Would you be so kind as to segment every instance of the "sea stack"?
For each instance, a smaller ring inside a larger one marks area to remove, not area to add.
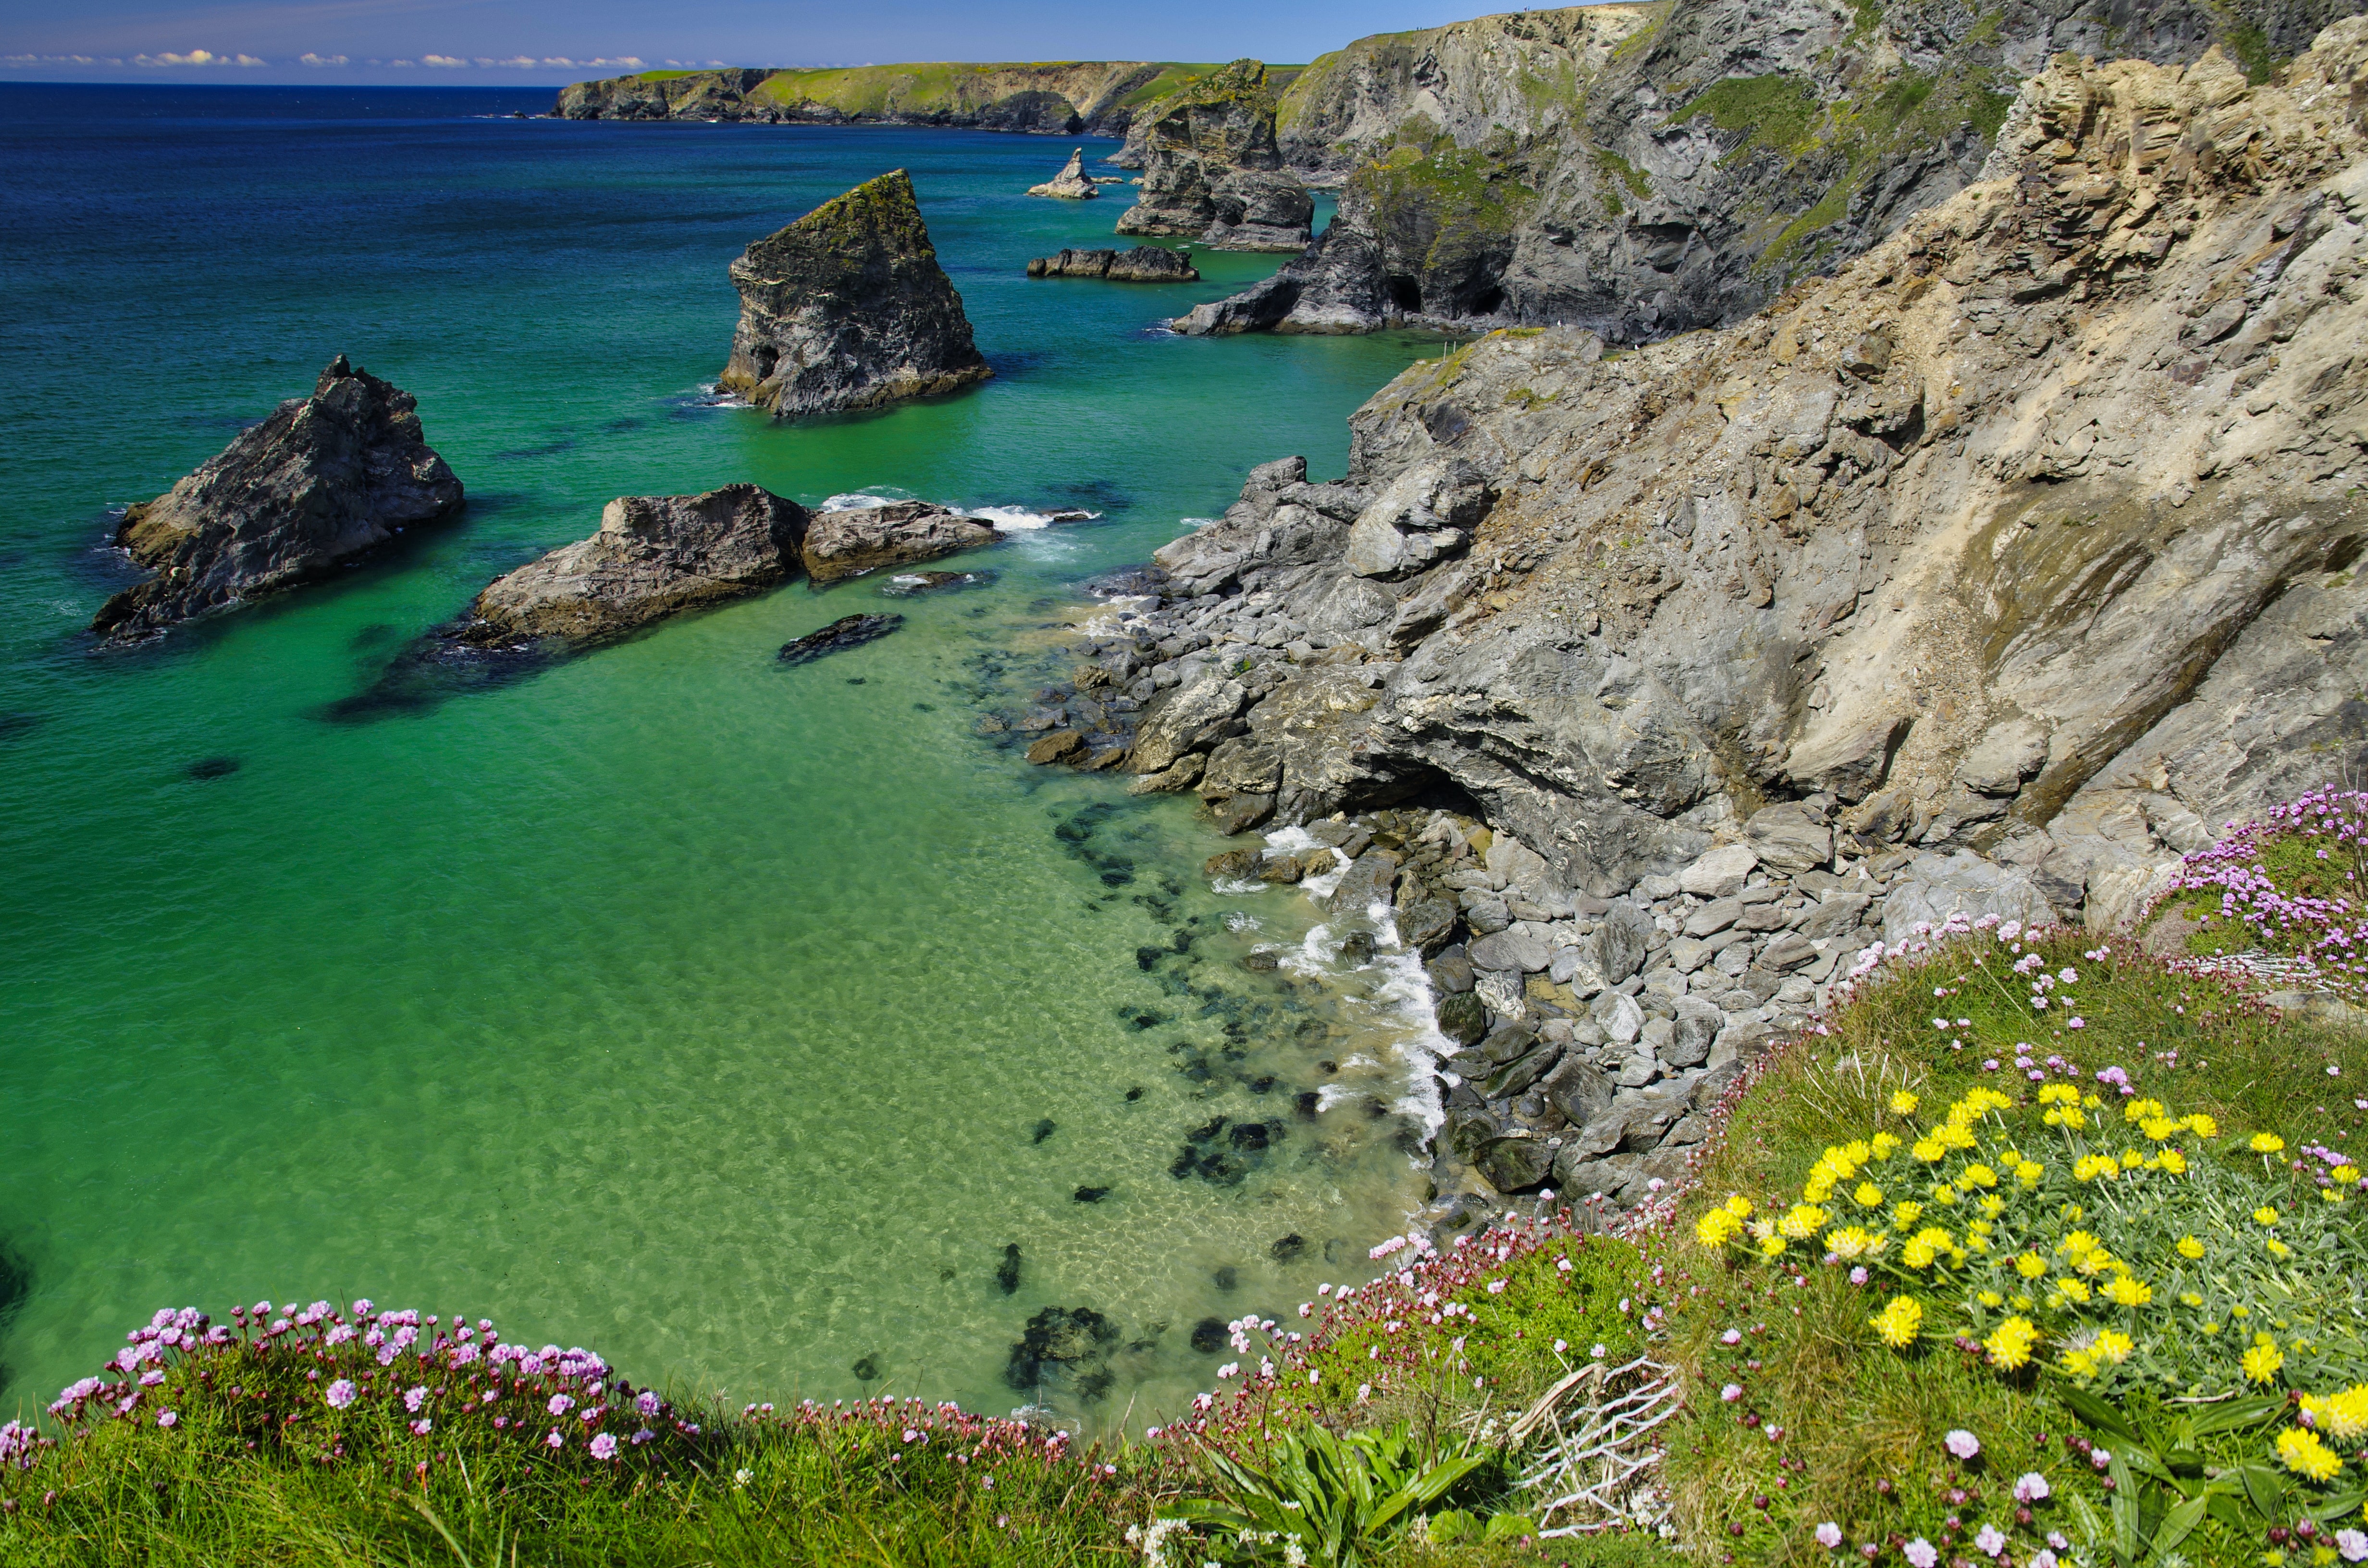
[[[1143,245],[1123,253],[1111,249],[1064,250],[1052,256],[1030,259],[1026,269],[1029,278],[1064,278],[1139,282],[1173,282],[1198,281],[1201,276],[1184,253],[1160,246]]]
[[[1162,104],[1144,138],[1143,195],[1118,219],[1116,233],[1130,235],[1192,236],[1217,249],[1298,252],[1310,243],[1313,202],[1298,176],[1283,165],[1276,137],[1277,101],[1260,62],[1245,58],[1201,78]]]
[[[139,640],[182,620],[299,585],[410,526],[450,517],[463,506],[463,487],[439,456],[426,445],[412,395],[356,368],[341,354],[325,368],[310,397],[290,399],[160,497],[126,509],[115,542],[157,574],[110,597],[92,623],[92,630],[120,641]]]
[[[1053,180],[1030,187],[1030,195],[1071,199],[1089,199],[1099,198],[1098,186],[1082,172],[1082,147],[1074,150],[1069,160]]]
[[[736,483],[694,496],[626,496],[607,504],[598,532],[558,549],[495,581],[477,597],[465,619],[448,632],[452,641],[480,647],[556,641],[575,652],[612,642],[665,617],[746,597],[779,584],[797,573],[809,516],[804,508],[752,483]]]
[[[729,273],[743,300],[743,312],[721,385],[783,418],[855,409],[955,391],[992,374],[977,349],[961,299],[937,260],[906,171],[899,168],[857,187],[749,246]]]

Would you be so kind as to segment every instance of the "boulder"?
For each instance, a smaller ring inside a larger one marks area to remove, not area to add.
[[[1110,249],[1064,249],[1052,256],[1030,259],[1026,267],[1030,278],[1071,278],[1144,282],[1187,282],[1199,280],[1201,275],[1184,253],[1162,246],[1142,245],[1127,251]]]
[[[1095,183],[1084,174],[1082,167],[1082,147],[1074,150],[1064,168],[1053,180],[1030,187],[1029,195],[1070,199],[1091,199],[1098,197],[1099,189]]]
[[[1214,673],[1203,673],[1199,677],[1158,695],[1145,709],[1135,736],[1132,769],[1138,774],[1155,774],[1172,768],[1181,758],[1213,741],[1240,710],[1248,694],[1241,684]]]
[[[1721,899],[1740,892],[1748,874],[1759,863],[1758,852],[1748,843],[1723,844],[1706,852],[1678,874],[1679,892],[1707,899]]]
[[[1961,913],[1972,919],[1992,915],[2030,924],[2052,924],[2056,916],[2046,898],[2022,870],[1993,862],[1963,849],[1946,858],[1930,852],[1917,856],[1887,893],[1884,912],[1884,941],[1895,945],[1907,940],[1919,922],[1937,927],[1952,914]]]
[[[1556,1110],[1574,1125],[1584,1126],[1611,1107],[1617,1089],[1609,1077],[1574,1051],[1565,1053],[1558,1064],[1535,1085]]]
[[[321,372],[311,396],[288,400],[158,498],[127,507],[114,542],[156,574],[108,598],[91,628],[115,640],[138,640],[179,621],[324,577],[332,568],[410,527],[450,517],[463,506],[463,487],[425,439],[412,395],[353,366],[340,354]]]
[[[1326,908],[1338,915],[1363,915],[1373,903],[1388,904],[1396,878],[1399,858],[1394,852],[1372,847],[1353,861],[1326,902]]]
[[[795,574],[808,518],[805,509],[755,484],[742,483],[691,496],[621,497],[608,503],[598,532],[506,574],[481,592],[450,638],[475,646],[493,646],[522,640],[556,640],[578,649],[608,642],[678,611],[721,603],[769,588]]]
[[[1024,754],[1030,764],[1047,765],[1073,761],[1082,757],[1086,748],[1083,735],[1074,730],[1062,730],[1046,734],[1030,745]]]
[[[1478,1145],[1473,1157],[1474,1167],[1498,1192],[1516,1192],[1536,1187],[1546,1180],[1554,1165],[1556,1152],[1542,1139],[1525,1134],[1495,1137]]]
[[[1435,1015],[1440,1034],[1461,1045],[1470,1046],[1480,1040],[1487,1031],[1487,1011],[1475,992],[1467,990],[1444,995],[1436,1005]]]
[[[857,187],[748,247],[729,271],[744,306],[730,357],[719,384],[783,418],[852,409],[956,391],[992,374],[977,349],[961,299],[937,260],[908,174],[900,168]]]
[[[1398,910],[1397,923],[1401,942],[1428,957],[1439,953],[1452,937],[1458,921],[1458,911],[1455,903],[1441,898],[1426,898],[1415,901]]]
[[[1608,984],[1616,984],[1637,972],[1641,967],[1654,931],[1652,917],[1630,901],[1615,901],[1597,921],[1589,944],[1593,964]]]
[[[1826,865],[1833,857],[1832,829],[1814,812],[1795,802],[1781,802],[1763,808],[1750,818],[1744,828],[1761,861],[1774,870],[1793,874]]]
[[[1553,956],[1543,940],[1519,928],[1513,927],[1473,940],[1468,949],[1471,962],[1476,967],[1534,973],[1546,971]]]
[[[1725,1016],[1718,1007],[1701,998],[1687,994],[1676,1000],[1670,1037],[1657,1051],[1660,1060],[1670,1068],[1683,1069],[1700,1065],[1706,1062],[1719,1031],[1725,1027]]]
[[[993,543],[1000,537],[993,526],[928,502],[904,501],[814,514],[807,524],[800,551],[808,574],[818,586],[886,567],[935,559]]]

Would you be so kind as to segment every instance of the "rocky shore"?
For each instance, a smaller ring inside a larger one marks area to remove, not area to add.
[[[937,259],[907,172],[898,168],[830,201],[749,247],[731,267],[731,278],[742,300],[742,313],[720,386],[783,418],[849,410],[957,391],[993,374],[978,351],[961,299]]]
[[[440,457],[427,445],[412,395],[337,357],[324,369],[311,396],[288,400],[159,498],[126,508],[114,542],[154,575],[108,598],[90,628],[111,641],[138,641],[183,620],[317,580],[339,564],[415,526],[446,519],[462,509],[464,489]]]
[[[1063,250],[1053,256],[1031,259],[1026,267],[1030,278],[1086,278],[1100,280],[1144,282],[1187,282],[1199,280],[1201,275],[1183,252],[1161,246],[1140,245],[1125,252],[1112,249]]]
[[[2368,267],[2368,19],[2331,27],[2275,86],[2254,87],[2216,53],[2186,69],[2060,61],[2023,88],[1986,179],[1828,280],[1795,290],[1755,321],[1621,357],[1576,329],[1501,333],[1404,374],[1357,415],[1348,477],[1316,483],[1297,458],[1254,468],[1226,515],[1158,551],[1156,567],[1096,585],[1121,608],[1026,719],[1038,759],[1133,772],[1136,791],[1196,791],[1225,832],[1284,824],[1323,850],[1270,846],[1212,865],[1212,876],[1290,881],[1338,872],[1329,913],[1431,953],[1442,1032],[1457,1041],[1442,1147],[1498,1193],[1543,1187],[1632,1201],[1679,1169],[1727,1069],[1809,1013],[1878,939],[1896,946],[1954,913],[2122,930],[2217,821],[2256,814],[2368,748],[2351,696],[2368,677],[2368,597],[2351,570],[2368,534],[2362,274]]]

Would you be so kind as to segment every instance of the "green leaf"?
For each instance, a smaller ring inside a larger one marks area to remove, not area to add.
[[[2284,1400],[2263,1398],[2249,1398],[2200,1410],[2189,1417],[2189,1428],[2195,1436],[2202,1437],[2267,1422],[2285,1407]]]
[[[2265,1519],[2272,1524],[2283,1523],[2286,1513],[2286,1487],[2277,1473],[2257,1463],[2236,1467],[2236,1473],[2252,1507]]]
[[[2109,1506],[2113,1527],[2115,1556],[2123,1568],[2135,1568],[2144,1543],[2139,1490],[2123,1452],[2115,1451],[2107,1470],[2116,1485]]]
[[[1535,1522],[1528,1516],[1516,1513],[1505,1513],[1493,1516],[1488,1521],[1483,1540],[1491,1543],[1514,1540],[1525,1535],[1533,1535],[1537,1528]]]
[[[2068,1389],[2062,1392],[2061,1399],[2085,1424],[2103,1431],[2125,1443],[2138,1444],[2143,1440],[2117,1409],[2098,1396],[2085,1390]]]
[[[2149,1562],[2157,1562],[2169,1556],[2201,1523],[2207,1510],[2208,1495],[2198,1495],[2178,1505],[2168,1513],[2154,1532]]]

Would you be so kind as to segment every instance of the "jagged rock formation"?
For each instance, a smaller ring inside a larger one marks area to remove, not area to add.
[[[1115,666],[1144,706],[1132,743],[1139,786],[1265,797],[1286,823],[1426,790],[1458,792],[1540,858],[1547,889],[1609,899],[1730,841],[1792,869],[1904,845],[1979,850],[2101,929],[2135,914],[2176,851],[2368,756],[2368,594],[2352,573],[2368,538],[2368,18],[2333,26],[2271,85],[2255,87],[2216,50],[2188,68],[2059,60],[2022,89],[1984,181],[1936,207],[1831,278],[1799,286],[1750,322],[1613,357],[1582,329],[1507,330],[1403,374],[1357,415],[1349,478],[1314,485],[1297,459],[1256,469],[1226,517],[1160,551],[1175,605],[1148,619]]]
[[[612,642],[662,618],[762,592],[795,574],[809,517],[803,507],[748,483],[690,496],[620,497],[607,504],[599,530],[587,539],[564,546],[495,581],[475,598],[465,619],[447,633],[451,641],[480,648],[556,642],[577,651]]]
[[[1030,187],[1030,195],[1071,199],[1093,199],[1099,197],[1099,187],[1094,180],[1084,175],[1082,168],[1082,147],[1074,150],[1067,163],[1053,180]]]
[[[1526,13],[1365,40],[1315,62],[1283,95],[1278,133],[1292,163],[1345,183],[1326,252],[1288,280],[1198,314],[1187,330],[1371,330],[1399,321],[1577,324],[1627,344],[1741,318],[1800,278],[1826,273],[1975,178],[2018,81],[2059,51],[2185,62],[2219,39],[2258,80],[2328,20],[2360,10],[2360,0],[2038,0],[1989,13],[1923,0],[1877,10],[1819,0],[1676,0],[1668,9],[1617,7]]]
[[[1118,281],[1168,282],[1198,281],[1201,275],[1183,252],[1158,246],[1142,245],[1122,253],[1112,249],[1063,250],[1053,256],[1031,259],[1027,266],[1028,277],[1087,278]]]
[[[999,537],[993,526],[927,502],[906,501],[814,514],[804,531],[800,553],[809,576],[819,586],[885,567],[931,560],[992,543]]]
[[[993,373],[976,349],[962,301],[938,261],[906,172],[899,168],[835,199],[747,249],[730,269],[744,305],[729,361],[720,384],[782,418],[857,408],[955,391]]]
[[[411,526],[450,517],[463,506],[464,489],[440,457],[426,444],[412,395],[349,364],[341,354],[325,368],[310,397],[289,400],[159,498],[126,509],[115,542],[155,575],[110,597],[93,621],[91,630],[121,641],[147,637],[178,621],[299,585]]]
[[[560,92],[552,114],[567,119],[719,120],[767,123],[886,123],[1044,133],[1124,135],[1136,113],[1206,66],[1140,62],[1087,62],[1042,63],[909,63],[839,69],[653,72],[572,85]]]
[[[1309,243],[1313,203],[1298,176],[1284,167],[1275,137],[1276,101],[1263,62],[1243,59],[1201,79],[1160,104],[1144,134],[1142,195],[1116,223],[1121,234],[1191,236],[1217,248],[1246,250],[1297,250]]]

